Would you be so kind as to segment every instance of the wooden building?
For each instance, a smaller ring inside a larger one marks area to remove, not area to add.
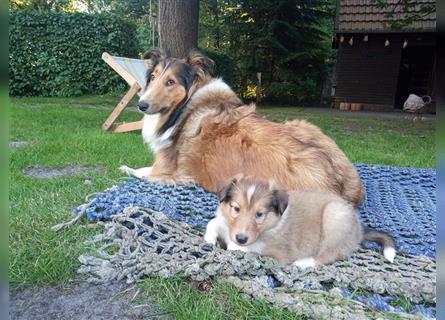
[[[423,16],[413,20],[409,26],[402,29],[395,30],[392,21],[405,17],[402,6],[397,6],[398,0],[387,0],[388,6],[384,8],[379,8],[374,0],[337,0],[337,14],[335,27],[334,46],[339,49],[334,84],[335,105],[338,109],[341,102],[363,104],[365,110],[388,110],[401,109],[409,94],[413,93],[420,96],[429,95],[434,102],[430,105],[430,111],[435,111],[435,71],[436,57],[435,42],[436,16],[435,12]],[[424,4],[431,4],[435,7],[435,0],[414,0],[418,4],[412,9],[417,10]]]

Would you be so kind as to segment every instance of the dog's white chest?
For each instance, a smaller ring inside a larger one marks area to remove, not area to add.
[[[171,138],[170,140],[172,134],[174,130],[174,126],[165,131],[162,135],[158,135],[157,131],[159,126],[160,116],[158,113],[153,115],[144,115],[142,133],[144,143],[149,144],[152,151],[156,154],[162,149],[169,147],[172,143]]]
[[[145,143],[150,144],[154,139],[155,141],[157,127],[159,122],[160,116],[159,114],[154,114],[152,115],[144,115],[143,122],[142,134],[143,140]]]

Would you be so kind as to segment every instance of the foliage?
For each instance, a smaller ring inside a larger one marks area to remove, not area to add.
[[[215,68],[214,72],[215,76],[223,78],[225,82],[232,86],[236,91],[237,85],[236,81],[237,71],[234,67],[234,62],[232,58],[228,55],[223,52],[213,49],[209,49],[205,48],[200,50],[215,62]]]
[[[64,12],[72,12],[76,11],[75,0],[9,0],[9,10],[19,10],[36,11],[43,12],[54,11],[59,12],[63,11]]]
[[[257,71],[262,73],[263,90],[266,100],[276,102],[291,103],[314,100],[319,94],[321,85],[332,62],[330,39],[335,11],[334,1],[310,0],[278,0],[274,2],[263,0],[205,0],[201,8],[201,46],[208,46],[227,53],[236,63],[235,68],[239,70],[237,84],[244,92],[253,85],[257,84]]]
[[[88,93],[102,93],[123,87],[123,82],[120,77],[102,61],[101,54],[106,51],[113,55],[136,57],[138,49],[135,37],[135,25],[110,15],[91,15],[76,13],[50,13],[20,12],[10,12],[10,19],[9,42],[10,46],[9,61],[9,86],[11,95],[24,95],[61,96],[78,95]]]
[[[149,49],[157,46],[158,40],[158,35],[156,31],[157,25],[157,0],[78,0],[79,6],[81,7],[87,12],[91,14],[104,13],[108,13],[116,15],[124,19],[135,23],[137,31],[136,36],[140,46],[144,52]]]
[[[400,0],[396,2],[389,0],[372,0],[378,8],[383,9],[390,9],[385,15],[387,18],[391,20],[391,28],[394,30],[399,30],[407,28],[411,26],[414,21],[420,20],[425,17],[432,14],[436,11],[435,3],[430,3],[420,2],[417,0]]]

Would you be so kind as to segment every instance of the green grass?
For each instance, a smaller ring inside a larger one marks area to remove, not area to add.
[[[343,115],[334,116],[329,113],[319,113],[306,111],[310,109],[263,107],[258,110],[272,120],[279,121],[291,120],[296,118],[305,119],[318,126],[328,135],[334,139],[341,148],[353,162],[358,163],[385,164],[399,166],[422,167],[435,167],[436,163],[435,152],[435,122],[429,121],[419,121],[415,122],[405,119],[385,119],[374,117],[370,117]]]
[[[77,257],[88,250],[82,242],[98,231],[86,224],[79,224],[58,233],[52,232],[50,226],[69,219],[72,208],[82,203],[85,196],[92,192],[99,191],[119,182],[122,176],[117,167],[124,164],[134,167],[146,166],[152,162],[152,157],[143,144],[139,133],[112,134],[101,130],[101,125],[119,99],[118,95],[72,98],[12,98],[10,140],[31,140],[32,144],[17,150],[11,150],[10,163],[10,190],[9,281],[13,287],[43,284],[53,284],[62,285],[78,279],[75,272],[79,265]],[[321,114],[294,108],[281,108],[263,107],[259,111],[271,119],[279,121],[296,117],[304,118],[318,125],[333,138],[354,162],[379,163],[401,166],[435,167],[434,122],[413,122],[406,120],[391,120]],[[188,318],[192,315],[199,314],[209,318],[238,318],[246,314],[256,317],[262,314],[276,318],[292,318],[298,315],[273,308],[261,301],[252,302],[241,297],[237,291],[229,286],[218,284],[209,292],[201,293],[184,281],[176,279],[162,280],[149,278],[145,287],[157,297],[159,303],[179,318]],[[47,180],[37,180],[23,175],[24,168],[36,165],[56,167],[69,164],[93,165],[98,169],[90,173]],[[140,113],[126,112],[123,118],[128,121],[141,119]],[[85,179],[91,180],[93,185],[85,185]]]
[[[161,308],[168,310],[178,319],[213,319],[217,320],[236,319],[306,319],[303,315],[281,308],[271,308],[267,302],[247,299],[236,288],[231,285],[222,283],[218,281],[214,281],[210,289],[205,291],[199,290],[197,284],[192,281],[180,278],[148,278],[143,282],[141,287],[148,292],[155,298]]]

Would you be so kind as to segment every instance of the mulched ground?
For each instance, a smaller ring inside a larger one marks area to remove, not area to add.
[[[63,176],[73,175],[80,174],[85,174],[94,171],[99,170],[99,168],[93,166],[71,165],[60,167],[54,167],[34,166],[28,167],[24,169],[24,174],[32,177],[38,179],[48,179]]]
[[[96,285],[84,282],[67,288],[53,287],[35,287],[23,289],[14,289],[10,290],[9,314],[9,320],[40,320],[57,319],[82,320],[86,319],[99,320],[115,320],[158,319],[173,319],[173,317],[156,306],[150,297],[138,290],[136,286],[128,285],[122,282],[107,284]]]

